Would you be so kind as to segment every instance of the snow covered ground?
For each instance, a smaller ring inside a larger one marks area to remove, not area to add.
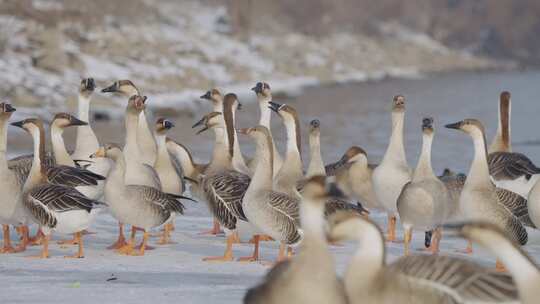
[[[222,254],[224,247],[224,236],[199,236],[199,232],[209,228],[212,222],[203,203],[197,205],[188,203],[188,210],[185,216],[178,217],[173,238],[178,244],[163,246],[159,246],[142,257],[131,257],[121,256],[105,248],[116,239],[117,226],[112,217],[104,212],[91,229],[97,233],[85,237],[86,250],[84,259],[64,259],[63,256],[73,254],[77,247],[62,248],[56,244],[51,247],[51,258],[46,260],[30,259],[26,256],[37,254],[41,248],[33,247],[24,253],[0,256],[0,302],[5,303],[143,303],[240,303],[247,288],[256,284],[269,268],[258,263],[210,263],[200,261],[205,256]],[[344,270],[355,247],[353,243],[338,247],[331,247],[331,251],[335,253],[339,273]],[[442,243],[442,254],[461,255],[453,251],[457,249],[463,249],[466,244],[463,239],[445,238]],[[531,233],[531,243],[524,248],[540,262],[540,232]],[[477,247],[472,259],[487,266],[494,266],[494,258]],[[262,257],[267,260],[275,259],[278,245],[274,242],[267,242],[262,245]],[[402,244],[390,244],[388,250],[389,262],[402,255]],[[248,243],[234,246],[235,257],[251,254],[251,247]],[[419,232],[414,235],[413,248],[422,248],[424,234]],[[384,224],[385,214],[376,213],[372,216],[379,224]],[[56,240],[66,236],[55,235]],[[156,239],[152,239],[153,246]]]

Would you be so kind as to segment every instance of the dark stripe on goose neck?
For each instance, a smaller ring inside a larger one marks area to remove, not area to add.
[[[510,132],[509,128],[510,120],[510,113],[509,115],[510,107],[510,92],[502,92],[500,98],[500,117],[501,129],[504,152],[510,152]]]
[[[234,143],[235,137],[234,135],[235,129],[233,113],[233,107],[234,103],[237,99],[235,94],[227,94],[224,99],[223,110],[223,116],[225,124],[228,141],[228,145],[229,156],[232,158],[234,154]]]

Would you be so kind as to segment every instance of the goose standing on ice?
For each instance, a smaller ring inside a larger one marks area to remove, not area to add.
[[[226,229],[227,238],[225,252],[223,256],[208,257],[203,259],[206,261],[232,261],[233,257],[232,250],[232,245],[237,237],[237,233],[232,231],[237,228],[237,220],[247,221],[242,208],[242,200],[250,182],[249,176],[241,173],[234,169],[232,162],[234,150],[232,141],[234,137],[229,137],[231,125],[229,125],[230,119],[225,120],[221,116],[224,114],[217,112],[213,112],[208,114],[195,124],[192,127],[204,126],[196,133],[199,134],[207,130],[212,129],[215,135],[215,142],[212,159],[200,181],[209,209],[213,215]]]
[[[350,304],[372,303],[430,304],[435,303],[495,303],[512,302],[517,298],[516,289],[510,276],[496,272],[465,260],[444,256],[413,255],[404,257],[389,265],[385,263],[386,253],[383,235],[376,223],[368,219],[348,213],[342,212],[330,217],[330,225],[329,240],[334,241],[355,240],[359,242],[359,247],[349,263],[343,279],[348,299]]]
[[[256,146],[255,158],[256,166],[254,174],[242,200],[242,208],[249,222],[253,225],[260,231],[280,242],[278,261],[285,260],[285,248],[287,247],[287,256],[292,256],[292,249],[290,246],[298,244],[301,240],[299,216],[299,200],[297,195],[292,196],[273,190],[273,152],[271,136],[269,130],[265,127],[260,125],[256,127],[247,129],[241,129],[240,132],[249,136],[255,140]],[[259,238],[254,238],[255,247],[253,259],[258,259],[258,244]]]
[[[443,226],[447,230],[456,232],[480,245],[488,250],[504,263],[516,283],[520,300],[524,304],[530,304],[537,303],[540,296],[540,267],[532,260],[530,256],[521,249],[519,245],[507,237],[507,233],[495,225],[485,222],[461,222],[463,223],[450,224]]]
[[[499,118],[497,132],[489,148],[488,163],[491,176],[497,186],[501,188],[507,189],[524,197],[527,197],[531,189],[539,179],[540,175],[540,169],[525,155],[520,153],[512,152],[510,123],[511,119],[511,96],[509,92],[501,92],[499,106]]]
[[[297,111],[292,107],[288,105],[269,102],[269,107],[281,117],[285,126],[287,134],[287,146],[285,159],[283,161],[278,173],[274,177],[274,188],[276,191],[284,193],[291,196],[298,196],[300,195],[297,190],[297,184],[303,177],[303,167],[301,155],[301,135],[299,119]]]
[[[392,242],[396,241],[395,230],[396,226],[397,200],[404,185],[411,180],[411,171],[407,163],[404,147],[403,138],[403,131],[405,111],[405,97],[398,95],[393,98],[392,117],[392,132],[387,150],[380,165],[375,168],[372,175],[375,194],[378,201],[388,214],[388,233],[387,240]]]
[[[74,188],[78,186],[95,186],[99,180],[104,180],[104,177],[86,170],[59,165],[55,166],[48,166],[45,161],[45,138],[42,120],[31,118],[11,124],[23,129],[32,135],[34,148],[32,167],[29,175],[23,187],[22,202],[28,215],[38,224],[44,235],[43,242],[43,248],[40,257],[45,258],[49,257],[48,244],[51,232],[56,231],[63,233],[75,233],[79,247],[78,253],[72,257],[80,258],[84,256],[83,250],[82,231],[88,227],[92,218],[91,211],[98,202],[87,198]]]
[[[433,118],[424,118],[422,122],[423,143],[421,152],[416,169],[414,171],[411,181],[404,186],[400,195],[397,201],[397,208],[404,230],[404,239],[405,255],[409,255],[410,244],[412,237],[413,229],[417,229],[428,230],[435,229],[435,235],[432,241],[431,250],[433,254],[437,254],[439,249],[439,244],[441,237],[441,229],[437,227],[449,216],[450,206],[450,196],[447,188],[443,182],[433,173],[431,162],[431,149],[434,133],[433,122]]]
[[[258,104],[259,102],[260,116],[259,125],[265,126],[269,130],[271,136],[271,124],[270,126],[271,116],[270,103],[272,100],[272,96],[271,89],[268,83],[264,82],[258,82],[251,90],[256,93]],[[272,145],[274,157],[274,162],[273,167],[274,177],[278,174],[283,162],[278,150],[277,149],[273,137],[271,137],[272,141]],[[248,164],[251,171],[253,173],[256,167],[255,158]]]
[[[328,193],[327,187],[324,176],[313,176],[306,182],[300,206],[300,219],[305,232],[304,239],[300,247],[299,252],[293,259],[277,264],[266,276],[265,281],[261,284],[248,290],[244,298],[245,304],[318,303],[347,303],[345,292],[342,284],[336,276],[334,259],[329,251],[325,229],[324,210],[325,202],[332,193]]]
[[[3,227],[3,246],[0,250],[0,253],[14,253],[24,251],[28,242],[27,235],[27,231],[23,231],[22,236],[23,238],[18,246],[14,248],[11,244],[10,231],[10,225],[16,226],[27,225],[27,217],[24,211],[21,201],[22,194],[21,192],[22,188],[19,180],[14,172],[8,168],[8,164],[6,156],[7,150],[7,132],[9,119],[16,110],[11,104],[3,102],[0,105],[0,168],[0,192],[3,196],[0,208],[0,223]],[[24,226],[23,230],[28,228]]]
[[[480,121],[473,119],[466,119],[455,123],[446,125],[447,128],[460,130],[466,133],[472,138],[474,146],[474,158],[460,198],[460,209],[463,216],[468,220],[477,220],[490,222],[498,226],[507,233],[510,238],[517,243],[524,245],[527,243],[528,235],[519,218],[514,215],[511,211],[499,198],[495,186],[490,179],[487,158],[487,152],[484,128]],[[497,260],[497,269],[501,270],[505,267]],[[468,252],[473,251],[469,243]]]
[[[111,176],[107,181],[106,188],[106,198],[109,202],[109,206],[113,214],[120,222],[129,224],[134,227],[138,227],[144,231],[143,239],[139,250],[135,252],[135,235],[133,232],[127,244],[117,249],[120,253],[128,255],[144,255],[149,237],[149,230],[162,225],[170,219],[172,214],[183,214],[185,206],[179,201],[182,199],[193,200],[186,197],[163,192],[152,186],[127,184],[125,179],[127,163],[121,149],[115,145],[110,144],[100,149],[92,156],[96,158],[105,157],[112,159],[115,163]]]
[[[160,180],[163,192],[178,195],[183,194],[185,182],[181,169],[174,166],[166,144],[167,132],[175,126],[171,121],[161,118],[156,121],[155,134],[158,148],[156,162],[154,166]],[[173,225],[176,214],[172,211],[170,220],[165,225],[162,238],[158,244],[170,244],[170,234],[174,227]]]
[[[157,151],[157,146],[151,129],[148,124],[145,111],[141,111],[140,114],[137,126],[134,130],[136,129],[136,139],[140,152],[140,160],[145,164],[152,166],[155,162]],[[115,82],[111,85],[103,89],[102,92],[107,93],[117,93],[125,97],[129,98],[135,95],[141,95],[139,89],[129,80],[121,80]],[[131,153],[124,151],[129,158]]]

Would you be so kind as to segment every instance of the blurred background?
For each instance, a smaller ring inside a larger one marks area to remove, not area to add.
[[[149,98],[149,106],[155,117],[161,115],[191,122],[210,108],[197,98],[212,86],[238,94],[242,102],[254,101],[254,94],[248,90],[258,81],[264,80],[271,84],[276,100],[295,104],[305,114],[304,121],[318,117],[333,128],[322,136],[337,148],[326,153],[336,158],[349,144],[370,141],[377,159],[384,151],[389,130],[387,105],[395,93],[405,94],[413,107],[410,133],[415,135],[420,115],[455,114],[476,115],[489,120],[489,136],[496,126],[497,96],[504,89],[512,90],[514,101],[520,102],[514,114],[534,119],[537,112],[537,85],[540,78],[536,70],[540,63],[540,1],[536,0],[298,0],[294,1],[232,0],[223,1],[211,0],[0,0],[0,98],[14,103],[20,110],[19,115],[40,115],[47,117],[60,110],[75,111],[78,84],[83,77],[95,77],[99,89],[119,79],[131,79]],[[93,109],[103,121],[121,117],[125,99],[95,93]],[[530,144],[538,141],[533,132],[527,132],[527,120],[521,119],[514,128],[515,141]],[[106,139],[121,141],[121,136],[109,136],[112,127],[121,129],[117,119],[116,125],[95,123]],[[244,124],[256,122],[256,106],[247,107],[248,114],[239,117]],[[180,128],[178,137],[197,144],[189,128]],[[406,143],[416,149],[420,139],[416,137]],[[363,133],[355,133],[355,126],[365,128]],[[334,135],[347,134],[357,140]],[[285,138],[280,132],[276,138]]]

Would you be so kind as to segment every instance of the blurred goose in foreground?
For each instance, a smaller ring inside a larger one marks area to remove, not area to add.
[[[163,192],[176,195],[180,195],[184,193],[185,184],[183,174],[181,168],[174,165],[166,145],[166,140],[167,132],[174,127],[174,124],[170,121],[160,117],[156,122],[155,129],[155,134],[158,150],[156,160],[154,167],[161,183]],[[174,227],[173,225],[176,214],[173,212],[170,219],[165,225],[163,234],[159,244],[167,244],[171,243],[170,238],[170,234]]]
[[[16,110],[11,104],[3,102],[0,105],[0,193],[2,193],[2,202],[0,206],[0,223],[3,227],[3,246],[0,250],[0,253],[12,253],[24,251],[28,242],[27,235],[27,231],[22,232],[22,239],[20,244],[14,248],[11,244],[10,229],[10,225],[19,226],[27,224],[27,217],[25,213],[21,202],[22,188],[18,179],[14,172],[8,168],[8,164],[6,156],[7,150],[7,135],[9,119]],[[28,229],[24,225],[23,230]]]
[[[233,168],[232,161],[234,150],[232,141],[234,137],[229,137],[228,129],[232,127],[229,122],[221,118],[222,113],[212,112],[203,117],[202,119],[193,125],[193,127],[203,126],[203,128],[197,132],[199,134],[207,130],[212,129],[215,135],[215,142],[212,159],[200,181],[204,195],[210,211],[220,224],[226,228],[227,239],[225,252],[223,256],[208,257],[203,259],[206,261],[230,261],[233,259],[232,248],[232,244],[237,240],[237,235],[234,231],[237,227],[237,220],[248,221],[242,208],[242,200],[250,182],[250,177],[237,171]]]
[[[384,239],[381,231],[377,225],[371,220],[344,212],[340,212],[330,218],[329,240],[334,241],[354,240],[359,242],[359,247],[350,262],[344,275],[344,285],[350,303],[399,303],[403,304],[462,303],[494,303],[509,302],[516,299],[516,289],[510,276],[490,270],[466,260],[443,256],[412,255],[404,257],[389,265],[385,264],[386,254]]]
[[[75,233],[79,249],[77,254],[71,257],[81,258],[84,256],[83,249],[82,230],[87,229],[91,221],[91,210],[99,203],[86,197],[74,188],[78,186],[95,186],[99,180],[104,180],[104,177],[85,170],[62,165],[52,166],[47,166],[44,159],[45,151],[44,133],[42,120],[31,118],[11,124],[23,129],[33,136],[34,156],[31,171],[23,187],[22,202],[28,215],[38,224],[44,235],[42,251],[40,257],[45,258],[49,257],[48,244],[51,232],[56,231],[62,233]]]
[[[299,196],[297,189],[297,184],[303,177],[303,167],[301,155],[301,133],[298,113],[294,108],[288,105],[273,102],[269,102],[269,107],[280,116],[283,121],[287,135],[287,146],[285,159],[283,161],[282,165],[277,174],[274,175],[274,188],[276,191],[284,193],[291,196]]]
[[[510,123],[511,119],[511,96],[509,92],[505,91],[500,94],[499,111],[499,118],[497,132],[489,148],[488,161],[490,174],[496,185],[501,188],[507,189],[526,198],[531,189],[539,179],[540,175],[540,169],[525,155],[520,153],[512,152]]]
[[[151,128],[149,127],[145,111],[141,111],[139,114],[139,119],[135,128],[136,130],[136,138],[140,151],[140,158],[142,162],[152,167],[156,159],[157,149],[156,143]],[[105,93],[116,93],[128,98],[130,98],[135,95],[141,95],[139,89],[129,80],[120,80],[101,90]]]
[[[112,213],[119,221],[143,229],[144,233],[142,243],[138,252],[134,250],[135,245],[133,232],[132,236],[126,245],[118,249],[119,252],[128,255],[144,255],[149,235],[149,229],[160,226],[170,219],[173,213],[182,214],[185,208],[180,200],[193,200],[184,196],[167,193],[161,191],[153,187],[145,185],[132,185],[120,182],[118,177],[123,177],[126,173],[126,162],[122,151],[117,145],[109,144],[96,152],[92,157],[106,157],[111,159],[115,162],[115,166],[110,176],[114,179],[108,178],[106,186],[106,198]]]
[[[292,196],[279,192],[273,190],[273,155],[272,142],[270,133],[266,127],[260,125],[255,127],[246,129],[241,129],[240,132],[254,139],[256,146],[255,160],[256,164],[255,172],[242,200],[242,207],[245,214],[250,223],[256,227],[260,231],[280,242],[278,261],[285,260],[285,248],[287,247],[287,256],[292,256],[292,248],[289,246],[298,244],[301,240],[299,213],[299,201],[298,196]],[[258,238],[254,238],[255,248],[253,256],[255,260],[258,258]]]
[[[372,179],[376,197],[378,201],[388,214],[388,231],[387,240],[392,242],[396,241],[395,230],[397,219],[397,200],[404,185],[411,180],[411,171],[407,163],[403,141],[403,130],[405,111],[405,97],[398,95],[393,98],[392,113],[392,134],[391,134],[388,147],[381,163],[373,170]]]
[[[258,82],[251,90],[255,92],[259,105],[260,113],[260,117],[259,124],[265,127],[269,130],[271,136],[271,128],[270,124],[271,118],[270,102],[272,101],[272,94],[271,89],[268,83],[264,82]],[[283,161],[281,156],[276,148],[275,143],[272,136],[272,145],[274,157],[274,162],[273,167],[274,177],[277,175],[282,165]],[[248,164],[252,173],[256,168],[255,158]]]
[[[540,268],[532,259],[529,255],[522,250],[519,245],[507,237],[507,233],[495,225],[485,222],[463,222],[461,223],[449,224],[444,226],[445,230],[450,231],[454,231],[471,240],[485,248],[502,261],[512,276],[517,286],[520,300],[524,304],[530,304],[537,303],[540,296]]]
[[[511,239],[520,244],[525,245],[528,239],[527,232],[518,218],[512,212],[499,198],[495,186],[490,179],[487,160],[487,153],[484,128],[480,121],[473,119],[466,119],[455,123],[446,125],[447,128],[460,130],[466,133],[472,138],[474,146],[474,158],[460,198],[460,210],[465,219],[486,221],[495,224],[505,231]],[[503,265],[497,260],[497,267],[500,271],[504,269]],[[468,251],[473,251],[469,246]]]
[[[290,260],[279,263],[270,270],[261,284],[248,290],[244,298],[244,303],[249,304],[256,303],[260,304],[303,303],[347,303],[345,292],[342,284],[336,276],[334,259],[329,250],[326,239],[324,213],[325,201],[334,194],[328,192],[324,176],[313,176],[307,181],[302,194],[302,200],[300,206],[300,220],[305,233],[304,238],[297,255]]]
[[[450,196],[447,188],[443,182],[433,173],[431,162],[431,148],[434,135],[433,118],[424,118],[422,122],[423,143],[417,166],[413,173],[412,180],[405,185],[397,201],[397,208],[404,230],[404,239],[405,255],[409,255],[409,248],[412,237],[413,229],[418,230],[430,230],[435,228],[435,235],[432,242],[431,251],[434,255],[438,253],[441,236],[441,229],[436,227],[445,221],[449,216],[450,206]]]

